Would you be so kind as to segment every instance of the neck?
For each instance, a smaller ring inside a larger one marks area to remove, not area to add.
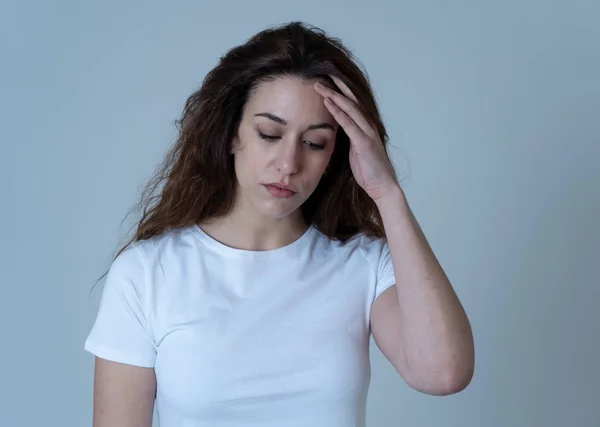
[[[308,226],[304,220],[299,209],[286,217],[278,219],[268,218],[251,209],[243,209],[239,206],[225,216],[211,219],[200,224],[201,228],[214,239],[225,245],[238,249],[257,251],[273,250],[291,244],[303,235],[306,231]]]

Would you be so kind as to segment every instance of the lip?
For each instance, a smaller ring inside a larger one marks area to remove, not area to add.
[[[267,191],[273,196],[277,198],[284,199],[289,198],[295,195],[297,193],[293,190],[291,190],[289,186],[279,183],[270,183],[268,184],[263,184]]]
[[[288,185],[278,182],[274,182],[265,184],[264,185],[276,187],[280,189],[285,190],[291,191],[295,193],[296,191],[294,190]]]

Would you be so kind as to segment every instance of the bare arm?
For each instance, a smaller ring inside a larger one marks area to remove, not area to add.
[[[394,365],[406,381],[414,388],[430,394],[449,394],[458,392],[468,385],[474,372],[474,344],[470,323],[459,299],[409,207],[403,191],[399,184],[378,128],[371,118],[366,117],[351,89],[338,77],[330,76],[341,93],[317,81],[314,89],[324,97],[324,104],[349,137],[350,143],[349,160],[353,176],[358,184],[376,204],[382,219],[389,246],[396,281],[396,285],[379,296],[373,305],[371,319],[373,335],[383,353]]]
[[[156,381],[154,369],[113,362],[97,357],[95,363],[94,396],[94,404],[93,427],[151,427],[156,389]]]
[[[381,199],[378,203],[388,241],[397,284],[383,293],[374,303],[372,311],[372,322],[373,335],[381,350],[413,388],[429,394],[442,395],[455,393],[465,388],[471,380],[474,370],[474,343],[470,324],[462,305],[415,219],[399,187],[397,192],[390,191],[389,197]]]

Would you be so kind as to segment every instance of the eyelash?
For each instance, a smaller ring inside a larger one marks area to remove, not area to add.
[[[271,142],[280,138],[281,137],[270,135],[268,135],[261,132],[259,132],[259,136],[263,139]],[[309,148],[314,149],[312,150],[323,151],[324,149],[324,145],[316,144],[309,141],[306,141]]]

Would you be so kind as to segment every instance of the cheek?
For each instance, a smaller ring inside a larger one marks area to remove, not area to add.
[[[325,159],[317,162],[312,163],[310,170],[310,185],[313,189],[317,186],[326,170],[328,163],[329,159]]]
[[[263,157],[257,151],[258,148],[253,140],[245,144],[242,149],[234,153],[234,160],[235,170],[239,181],[244,182],[255,181],[259,173],[262,164],[258,161]]]
[[[330,152],[328,156],[323,156],[323,157],[319,163],[318,167],[321,174],[322,174],[326,171],[329,166],[332,157],[332,153]]]
[[[238,178],[238,181],[242,184],[246,182],[252,174],[251,164],[246,157],[246,153],[244,149],[243,151],[236,152],[235,159],[235,171]]]

